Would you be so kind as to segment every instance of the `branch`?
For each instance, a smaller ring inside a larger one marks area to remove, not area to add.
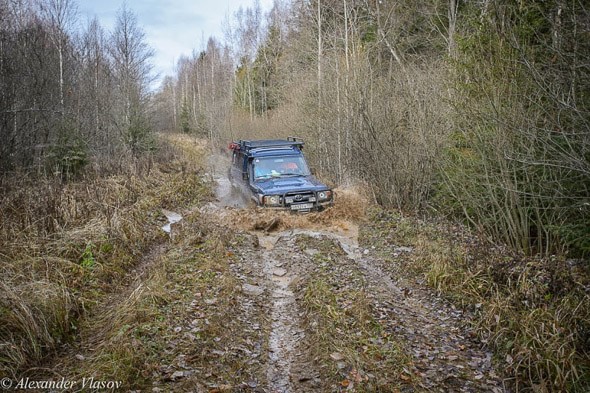
[[[20,109],[8,110],[0,111],[0,113],[10,113],[15,114],[19,113],[32,112],[51,112],[59,114],[65,113],[61,110],[50,109],[34,108],[29,108],[27,109]]]

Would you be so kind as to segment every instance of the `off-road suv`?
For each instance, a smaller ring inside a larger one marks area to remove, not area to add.
[[[304,143],[300,138],[289,137],[285,140],[241,140],[231,143],[229,147],[232,151],[232,165],[230,171],[230,178],[259,206],[287,209],[295,211],[307,212],[320,209],[333,204],[333,194],[331,189],[312,176],[302,151]]]

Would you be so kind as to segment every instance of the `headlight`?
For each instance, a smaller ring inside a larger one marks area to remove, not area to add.
[[[264,204],[267,205],[279,205],[280,203],[280,196],[278,195],[273,195],[269,196],[264,196]]]
[[[323,200],[327,200],[331,199],[332,193],[332,192],[328,190],[329,191],[322,191],[318,192],[318,198],[321,202]]]

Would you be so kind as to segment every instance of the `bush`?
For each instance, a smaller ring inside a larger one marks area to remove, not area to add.
[[[84,169],[89,162],[87,145],[82,139],[78,130],[74,123],[69,121],[64,121],[61,125],[58,134],[57,140],[52,144],[46,157],[46,161],[50,169],[53,174],[61,177],[62,179],[67,180],[77,176],[82,173]]]

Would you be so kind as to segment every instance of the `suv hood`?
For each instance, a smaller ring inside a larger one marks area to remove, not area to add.
[[[326,185],[322,183],[312,176],[300,176],[296,177],[280,177],[268,179],[258,180],[253,183],[254,188],[260,193],[265,195],[278,194],[283,194],[287,192],[321,191],[329,189]]]

